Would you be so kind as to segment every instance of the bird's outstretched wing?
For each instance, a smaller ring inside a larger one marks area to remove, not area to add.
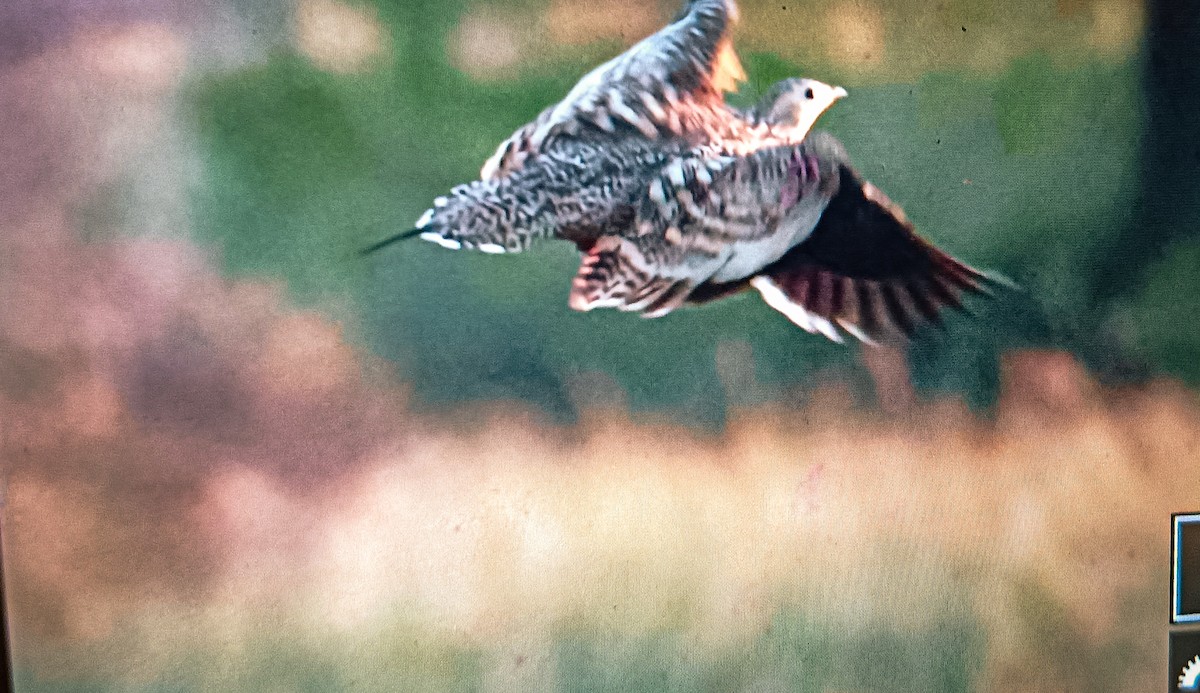
[[[689,0],[677,20],[584,76],[561,102],[544,110],[537,118],[506,139],[484,165],[480,175],[483,180],[501,178],[522,167],[527,159],[544,151],[554,138],[562,134],[577,134],[585,128],[594,132],[631,134],[652,139],[701,137],[706,114],[725,110],[723,92],[732,90],[746,77],[730,41],[730,28],[737,16],[736,0]]]
[[[841,329],[866,342],[910,337],[918,327],[926,324],[941,325],[940,313],[947,307],[962,309],[963,294],[989,292],[989,287],[1004,281],[966,265],[919,236],[901,208],[871,183],[864,181],[847,165],[841,166],[839,192],[833,197],[809,237],[748,281],[768,303],[804,329],[841,342]]]

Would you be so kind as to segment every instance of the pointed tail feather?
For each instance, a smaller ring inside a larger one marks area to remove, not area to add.
[[[398,233],[364,248],[358,251],[359,256],[367,256],[395,243],[416,237],[424,231],[424,228],[416,228]]]

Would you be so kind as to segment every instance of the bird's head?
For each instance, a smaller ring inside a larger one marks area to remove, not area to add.
[[[841,87],[831,86],[816,80],[804,78],[791,78],[779,82],[772,86],[755,107],[753,113],[758,120],[769,125],[773,128],[792,130],[797,140],[808,132],[819,116],[837,100],[847,96],[847,91]]]

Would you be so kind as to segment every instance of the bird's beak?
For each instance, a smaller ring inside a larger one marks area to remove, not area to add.
[[[838,86],[833,88],[832,93],[834,100],[836,100],[848,96],[848,92],[842,87]]]

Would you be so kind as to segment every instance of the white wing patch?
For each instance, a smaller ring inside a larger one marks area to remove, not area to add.
[[[750,283],[760,294],[767,305],[781,313],[792,322],[811,334],[820,334],[838,343],[844,343],[841,335],[831,322],[806,310],[802,305],[791,300],[778,285],[769,277],[760,275],[753,278]]]
[[[423,240],[433,242],[444,248],[452,250],[457,250],[462,248],[462,243],[453,239],[449,239],[435,232],[423,232],[419,237]]]

